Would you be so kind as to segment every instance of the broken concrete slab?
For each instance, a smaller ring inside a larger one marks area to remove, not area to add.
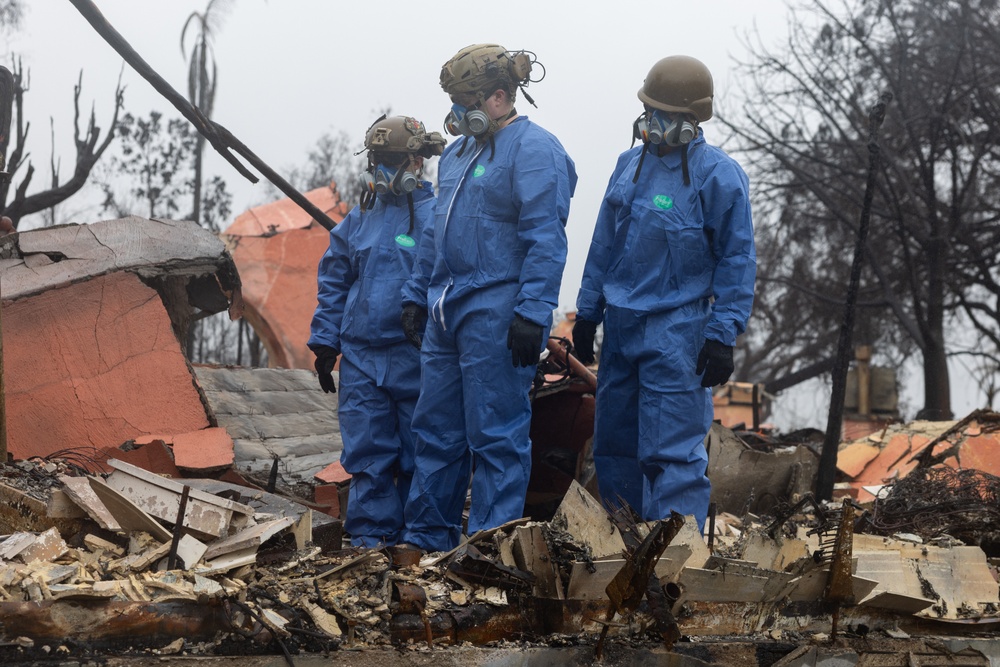
[[[253,547],[258,547],[272,537],[289,528],[296,523],[296,519],[289,517],[283,517],[255,525],[222,539],[210,543],[204,556],[208,560],[226,553],[243,550]]]
[[[61,518],[68,519],[77,519],[87,517],[87,513],[75,502],[69,496],[64,489],[58,488],[53,488],[50,495],[46,508],[46,515],[50,518],[57,519]]]
[[[171,478],[178,478],[183,476],[174,461],[173,453],[167,445],[173,442],[173,435],[151,435],[136,438],[134,442],[129,442],[119,446],[104,449],[99,454],[98,461],[102,464],[100,472],[107,473],[112,470],[105,465],[108,459],[117,459],[159,475]]]
[[[16,556],[35,541],[36,537],[35,533],[25,532],[18,532],[9,536],[0,543],[0,559],[5,560],[10,560]]]
[[[27,564],[37,561],[48,562],[57,559],[68,551],[68,546],[56,528],[51,528],[36,536],[37,537],[18,551],[17,557]]]
[[[17,240],[20,261],[4,268],[4,298],[17,300],[61,286],[113,272],[132,271],[148,279],[177,274],[188,275],[213,274],[231,264],[222,241],[194,222],[133,217],[101,221],[83,225],[73,224],[41,228],[18,233]],[[31,259],[57,257],[60,261],[35,263]]]
[[[176,554],[181,564],[183,569],[188,570],[194,568],[203,558],[207,550],[207,545],[201,542],[189,534],[183,534],[178,542]]]
[[[351,474],[346,471],[339,460],[332,463],[319,472],[314,475],[315,479],[326,484],[338,484],[346,482],[351,479]]]
[[[869,462],[875,458],[881,452],[881,448],[876,443],[864,440],[854,442],[840,449],[837,454],[837,469],[849,477],[854,477],[862,472]]]
[[[93,552],[101,553],[103,552],[119,557],[124,555],[124,548],[114,543],[91,534],[87,534],[83,539],[84,545]]]
[[[0,534],[8,534],[21,531],[41,532],[54,527],[71,534],[80,528],[81,520],[74,518],[58,518],[47,516],[47,503],[20,490],[0,482]]]
[[[257,518],[263,520],[289,517],[297,521],[310,509],[308,505],[271,493],[225,482],[208,479],[188,479],[184,481],[192,488],[214,495],[237,498],[239,503],[253,509]],[[341,549],[342,527],[340,521],[320,512],[315,512],[312,519],[313,541],[327,549]]]

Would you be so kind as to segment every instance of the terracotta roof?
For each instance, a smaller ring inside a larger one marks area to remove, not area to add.
[[[874,496],[869,490],[905,476],[918,465],[914,458],[934,440],[956,425],[955,421],[939,422],[916,421],[908,424],[895,424],[888,427],[883,434],[874,434],[856,441],[842,444],[838,452],[837,467],[846,477],[858,500],[864,502],[873,500]],[[933,446],[933,454],[938,455],[957,442],[956,455],[945,459],[941,464],[953,468],[975,469],[995,475],[1000,475],[1000,432],[981,433],[978,425],[974,422],[948,441],[942,441]]]
[[[313,356],[306,346],[317,295],[316,272],[319,261],[329,244],[328,232],[312,220],[308,214],[287,198],[279,201],[253,208],[240,215],[223,233],[239,271],[243,285],[244,315],[257,332],[268,352],[269,365],[273,367],[313,369]],[[333,186],[318,189],[305,193],[306,197],[339,223],[350,208],[340,200]]]

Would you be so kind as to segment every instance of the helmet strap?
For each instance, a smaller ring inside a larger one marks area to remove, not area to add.
[[[689,143],[684,143],[681,148],[681,161],[684,185],[689,187],[691,184],[688,161],[688,149]]]

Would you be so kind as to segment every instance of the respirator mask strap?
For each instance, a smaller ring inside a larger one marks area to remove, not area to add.
[[[632,180],[633,184],[637,183],[644,161],[646,155],[650,146],[650,142],[644,141],[638,164],[634,175]]]
[[[407,236],[411,236],[414,228],[415,217],[415,213],[414,202],[412,193],[407,192],[407,200],[409,212],[409,224],[408,229],[406,233]]]
[[[681,148],[681,159],[683,178],[684,184],[689,187],[691,183],[690,179],[688,160],[688,143],[684,143]]]

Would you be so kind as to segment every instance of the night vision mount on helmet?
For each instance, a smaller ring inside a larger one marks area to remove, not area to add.
[[[393,153],[400,154],[410,154],[428,158],[442,154],[446,141],[439,132],[427,132],[424,124],[414,118],[406,116],[397,116],[389,117],[383,116],[367,130],[364,145],[364,149],[377,155]]]
[[[535,104],[525,89],[529,83],[541,81],[545,75],[545,68],[537,60],[534,53],[523,50],[512,52],[497,44],[475,44],[463,48],[443,65],[440,76],[440,85],[448,95],[465,94],[474,94],[480,101],[490,95],[498,88],[502,88],[513,95],[515,87],[520,89],[530,104]],[[531,79],[531,74],[536,65],[542,74],[536,79]]]
[[[419,174],[410,168],[415,157],[428,158],[441,155],[447,142],[439,132],[427,132],[424,124],[414,118],[406,116],[387,117],[383,114],[366,132],[364,148],[368,153],[368,168],[361,174],[362,190],[360,204],[362,212],[373,206],[377,195],[407,195],[411,216],[411,232],[413,221],[413,206],[411,193],[420,186]]]

